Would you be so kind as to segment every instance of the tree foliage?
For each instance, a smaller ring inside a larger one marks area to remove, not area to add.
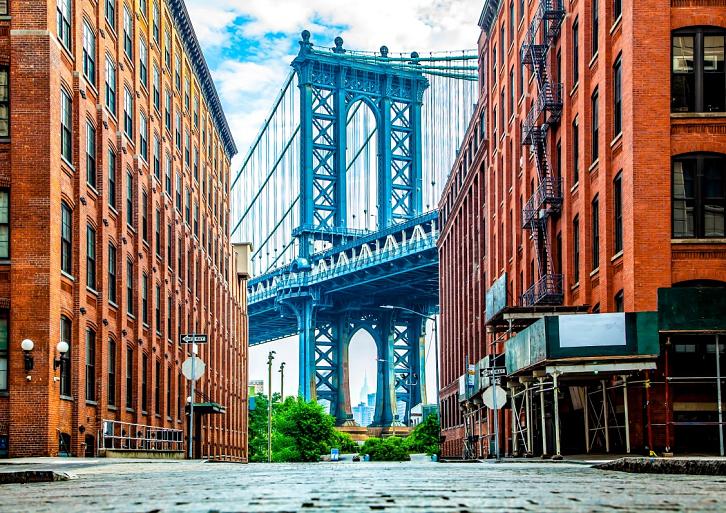
[[[439,450],[440,430],[440,423],[437,415],[429,415],[410,433],[406,439],[406,447],[410,453],[415,453],[438,454]]]
[[[385,438],[368,438],[360,449],[360,454],[368,454],[371,461],[410,461],[410,456],[406,444],[405,439],[397,436],[392,436]]]
[[[307,402],[300,398],[288,397],[274,415],[273,456],[274,461],[294,461],[309,462],[318,461],[321,454],[329,452],[331,443],[335,436],[334,422],[333,417],[327,414],[320,405],[313,401]]]

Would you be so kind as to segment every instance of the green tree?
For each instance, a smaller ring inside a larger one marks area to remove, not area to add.
[[[407,448],[410,453],[415,453],[438,454],[439,450],[440,430],[440,423],[437,415],[429,415],[407,436],[405,443]]]
[[[268,460],[267,453],[268,442],[267,441],[268,417],[268,400],[266,394],[257,393],[254,398],[255,408],[249,410],[248,425],[248,435],[249,457],[249,462],[265,462]],[[273,415],[280,406],[280,395],[276,392],[273,396]]]
[[[273,457],[274,461],[294,461],[309,462],[318,461],[321,454],[329,451],[331,443],[335,438],[334,419],[324,411],[322,407],[314,401],[307,402],[301,398],[288,397],[274,413]]]
[[[348,454],[353,453],[357,453],[359,450],[359,446],[352,438],[350,434],[334,430],[334,435],[330,442],[330,448],[337,448],[341,451],[339,452]]]

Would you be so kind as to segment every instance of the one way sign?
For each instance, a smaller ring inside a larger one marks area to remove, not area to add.
[[[196,334],[190,333],[192,334],[180,334],[180,344],[189,344],[193,343],[200,344],[207,344],[207,334]]]

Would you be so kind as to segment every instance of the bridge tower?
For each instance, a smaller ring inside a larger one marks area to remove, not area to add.
[[[418,56],[414,51],[411,61],[402,66],[399,58],[388,61],[386,47],[375,57],[351,56],[338,36],[332,51],[314,49],[309,32],[303,31],[299,53],[291,64],[297,75],[300,101],[300,224],[292,233],[296,239],[297,257],[290,269],[293,274],[304,276],[312,270],[312,255],[328,245],[338,246],[362,235],[348,226],[346,192],[347,188],[346,129],[352,108],[361,101],[371,110],[376,121],[377,173],[377,230],[381,231],[422,215],[422,171],[421,106],[428,80],[415,67]],[[301,286],[297,280],[295,287],[277,292],[276,302],[279,308],[293,314],[298,324],[300,360],[299,392],[304,398],[327,399],[339,424],[353,423],[348,386],[348,346],[353,335],[360,329],[368,331],[376,342],[378,367],[377,401],[374,425],[387,426],[397,422],[396,401],[405,401],[410,406],[400,420],[407,420],[410,407],[425,399],[425,382],[423,340],[425,319],[354,299],[332,304],[321,289]]]

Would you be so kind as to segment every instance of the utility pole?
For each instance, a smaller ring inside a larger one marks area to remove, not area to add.
[[[278,372],[280,372],[280,388],[281,402],[285,401],[284,400],[284,368],[286,364],[285,362],[281,362],[280,368]]]
[[[268,462],[271,462],[271,435],[272,431],[271,427],[272,415],[272,362],[276,353],[277,352],[273,350],[268,353]]]

